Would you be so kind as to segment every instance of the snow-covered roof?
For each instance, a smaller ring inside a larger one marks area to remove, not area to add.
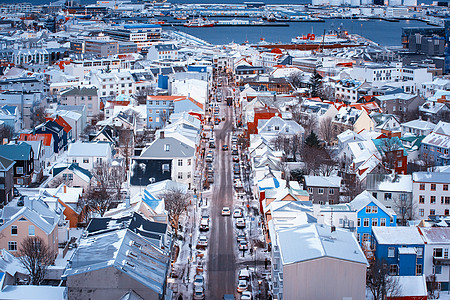
[[[393,276],[397,282],[398,290],[398,294],[393,298],[400,297],[426,297],[428,294],[426,283],[425,275],[424,274],[420,276]]]
[[[67,155],[70,157],[109,157],[108,153],[111,153],[111,146],[109,143],[99,142],[85,142],[77,141],[79,142],[71,143],[69,146]]]
[[[426,136],[422,141],[422,143],[429,144],[438,147],[449,149],[450,147],[450,123],[440,121],[436,126],[432,132],[432,133]]]
[[[392,179],[391,181],[390,177],[386,177],[387,180],[380,182],[378,186],[378,190],[383,191],[399,191],[411,192],[412,190],[412,176],[410,175],[396,175],[393,181]]]
[[[414,120],[407,122],[401,124],[402,127],[408,127],[417,129],[426,130],[431,129],[431,130],[435,128],[436,124],[423,120],[419,119],[415,119],[417,120]]]
[[[5,300],[46,300],[50,299],[55,300],[63,300],[67,299],[67,287],[54,286],[42,285],[37,286],[35,285],[7,285],[0,290],[0,299]]]
[[[304,176],[305,182],[307,187],[330,187],[339,188],[342,180],[342,178],[338,176],[318,176],[306,175]]]
[[[412,175],[413,182],[417,182],[442,183],[450,183],[450,177],[448,173],[444,172],[414,172]]]
[[[425,244],[421,236],[417,227],[385,227],[379,226],[381,227],[372,227],[372,231],[374,236],[379,244],[396,245],[415,245],[420,244],[418,245]]]
[[[418,229],[421,231],[423,238],[427,244],[450,244],[450,227],[430,227],[428,228],[422,227]]]
[[[321,224],[307,224],[291,228],[277,231],[278,244],[282,260],[284,265],[327,257],[353,262],[359,263],[367,265],[367,261],[359,245],[354,236],[351,232],[338,229],[331,233],[331,227]]]
[[[379,201],[374,197],[373,197],[371,193],[367,191],[363,191],[363,192],[356,196],[350,203],[351,206],[358,212],[366,207],[372,203],[376,205],[377,206],[387,214],[391,216],[395,215],[392,210],[388,209]]]

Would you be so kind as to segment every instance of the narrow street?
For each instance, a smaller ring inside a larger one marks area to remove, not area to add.
[[[222,101],[220,105],[220,117],[226,117],[224,121],[214,129],[214,134],[216,141],[216,145],[214,166],[215,174],[215,182],[212,187],[212,197],[210,217],[211,217],[210,242],[208,265],[208,287],[206,290],[206,299],[221,299],[224,294],[234,294],[236,289],[236,271],[235,248],[236,241],[234,234],[233,220],[232,216],[221,216],[221,210],[225,206],[233,208],[233,200],[234,194],[232,176],[232,164],[230,151],[222,151],[222,146],[225,144],[229,146],[233,128],[233,108]]]

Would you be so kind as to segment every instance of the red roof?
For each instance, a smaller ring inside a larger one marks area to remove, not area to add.
[[[27,134],[21,133],[18,140],[21,141],[42,141],[45,147],[46,146],[51,146],[51,142],[53,137],[52,134]]]
[[[50,118],[46,118],[47,120],[51,120],[55,121],[58,125],[62,126],[64,131],[67,133],[69,133],[72,129],[72,127],[60,116],[58,116],[54,119]]]

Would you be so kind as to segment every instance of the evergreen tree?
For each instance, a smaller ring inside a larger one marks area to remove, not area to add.
[[[305,139],[305,145],[311,147],[316,148],[320,148],[320,142],[316,134],[312,131],[310,135]]]
[[[318,74],[315,68],[314,71],[309,83],[310,87],[310,91],[311,97],[320,97],[322,93],[323,90],[322,77],[319,73]]]

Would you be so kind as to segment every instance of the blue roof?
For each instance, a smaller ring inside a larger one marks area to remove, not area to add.
[[[142,199],[148,206],[154,210],[156,209],[159,204],[160,204],[161,200],[156,198],[147,190],[145,190]]]
[[[392,146],[397,145],[398,148],[394,150],[403,150],[403,155],[407,157],[407,153],[405,148],[398,137],[396,137],[396,136],[391,138],[373,139],[372,140],[378,151],[382,154],[384,154],[385,150],[385,148],[389,148],[392,144]]]
[[[127,24],[123,26],[126,29],[130,29],[147,28],[161,28],[161,26],[160,25],[152,24]]]
[[[29,160],[30,158],[30,153],[32,149],[31,145],[24,142],[20,142],[22,143],[14,144],[0,145],[0,156],[2,156],[8,159],[16,161],[25,160]]]

